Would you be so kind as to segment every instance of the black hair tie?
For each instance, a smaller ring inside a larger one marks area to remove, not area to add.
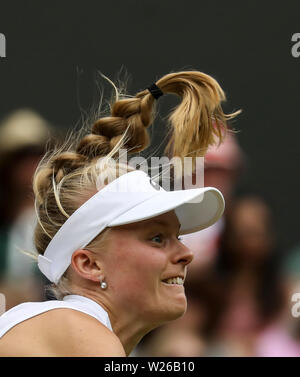
[[[156,84],[152,84],[151,86],[147,88],[152,95],[156,100],[164,94],[161,90]]]

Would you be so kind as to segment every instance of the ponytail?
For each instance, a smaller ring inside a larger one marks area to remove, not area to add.
[[[142,151],[149,145],[150,141],[147,128],[152,124],[155,115],[156,97],[151,90],[145,89],[131,98],[121,98],[117,97],[111,108],[109,116],[99,118],[94,122],[89,133],[67,148],[63,148],[45,157],[36,171],[33,184],[36,202],[36,208],[38,223],[35,232],[35,242],[38,253],[43,253],[51,239],[70,215],[90,197],[97,191],[96,184],[99,173],[97,166],[97,160],[101,157],[107,158],[113,156],[121,147],[127,149],[128,153],[136,153]],[[158,80],[155,88],[165,95],[172,94],[180,97],[180,102],[170,114],[168,118],[168,122],[171,129],[171,135],[166,151],[169,156],[189,157],[203,156],[210,145],[221,142],[225,132],[227,122],[235,117],[240,111],[225,115],[220,104],[227,99],[222,89],[215,79],[208,75],[197,71],[188,71],[167,74]],[[127,166],[119,166],[118,175],[125,174]],[[101,169],[114,170],[115,166],[101,164]]]

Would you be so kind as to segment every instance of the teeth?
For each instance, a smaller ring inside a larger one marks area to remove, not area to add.
[[[174,284],[183,285],[183,281],[184,282],[182,278],[180,277],[173,277],[175,278],[170,278],[165,281],[168,284]]]

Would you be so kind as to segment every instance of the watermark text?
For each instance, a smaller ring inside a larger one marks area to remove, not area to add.
[[[291,41],[297,43],[293,44],[293,45],[291,49],[291,53],[294,58],[299,58],[300,54],[300,33],[294,33],[292,36]]]
[[[292,296],[291,301],[296,304],[292,305],[291,313],[294,318],[296,318],[300,317],[300,293],[294,293]]]
[[[5,58],[6,56],[6,38],[4,34],[2,33],[0,33],[0,58]]]
[[[161,188],[167,191],[198,188],[204,187],[204,157],[186,157],[182,158],[174,156],[170,160],[167,156],[157,157],[152,157],[147,159],[141,156],[133,157],[128,161],[126,149],[120,149],[118,158],[116,159],[104,157],[99,158],[97,165],[99,171],[96,185],[98,190],[99,190],[116,179],[118,175],[118,170],[122,167],[127,169],[126,173],[132,170],[140,170],[147,174],[150,178],[152,186],[157,189]],[[127,191],[127,187],[124,187],[124,191],[118,188],[118,192]],[[110,170],[106,168],[110,166]],[[126,184],[125,179],[123,184]],[[141,187],[137,190],[140,191]],[[124,171],[121,175],[125,173]]]

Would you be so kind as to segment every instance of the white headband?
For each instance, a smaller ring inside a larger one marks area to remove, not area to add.
[[[151,218],[175,209],[176,214],[181,225],[180,234],[191,233],[210,226],[220,218],[224,209],[224,200],[222,194],[217,189],[209,187],[188,190],[166,191],[158,185],[153,183],[148,175],[142,171],[136,170],[123,175],[111,182],[89,199],[70,216],[51,240],[43,255],[38,256],[38,266],[42,273],[52,282],[57,283],[71,263],[72,254],[78,249],[82,249],[107,227],[123,225]]]

